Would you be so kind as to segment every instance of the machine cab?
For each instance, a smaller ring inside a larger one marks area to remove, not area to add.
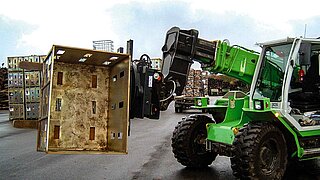
[[[260,44],[262,51],[253,81],[251,88],[250,108],[254,109],[261,108],[258,103],[254,103],[256,99],[266,98],[270,99],[270,109],[280,114],[299,130],[320,129],[320,73],[319,69],[320,63],[320,39],[290,38],[285,38],[287,39]]]

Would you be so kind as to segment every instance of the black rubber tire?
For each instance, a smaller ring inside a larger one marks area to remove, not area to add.
[[[287,162],[287,150],[286,141],[281,131],[276,127],[272,124],[267,122],[261,122],[259,123],[250,123],[241,128],[239,132],[236,136],[233,144],[234,146],[233,151],[234,155],[231,159],[231,165],[233,172],[234,176],[241,179],[282,179],[286,170]]]
[[[173,133],[172,140],[172,147],[174,155],[178,162],[185,166],[190,167],[199,168],[206,167],[212,163],[216,159],[217,154],[210,152],[206,151],[205,140],[207,137],[206,124],[215,122],[210,118],[204,115],[191,115],[184,120],[179,122],[175,129]]]

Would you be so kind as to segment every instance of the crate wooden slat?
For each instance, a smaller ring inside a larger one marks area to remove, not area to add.
[[[40,117],[37,149],[40,151],[45,151],[49,153],[70,154],[127,154],[127,144],[129,113],[130,71],[129,55],[61,46],[54,46],[44,62],[41,92]]]

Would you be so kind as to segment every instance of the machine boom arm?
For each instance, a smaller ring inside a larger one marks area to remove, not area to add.
[[[165,43],[162,49],[163,53],[163,62],[162,73],[164,77],[164,87],[159,96],[166,97],[171,94],[181,95],[186,82],[191,64],[195,61],[200,62],[202,68],[214,73],[219,73],[227,75],[243,81],[249,84],[251,83],[255,69],[256,64],[258,60],[259,54],[251,50],[238,46],[230,46],[227,42],[221,41],[210,41],[198,38],[198,31],[193,29],[189,30],[182,30],[177,27],[172,27],[167,33]],[[162,101],[161,106],[163,110],[167,108],[168,104],[174,99],[168,97],[166,102]],[[174,81],[175,86],[170,85]]]
[[[158,119],[160,110],[166,110],[171,101],[173,101],[175,95],[181,95],[187,81],[191,64],[195,61],[200,62],[202,68],[213,73],[219,73],[227,75],[243,81],[250,84],[252,80],[259,54],[251,50],[238,46],[230,46],[227,42],[216,40],[218,41],[210,41],[198,38],[198,31],[193,29],[189,30],[182,30],[177,27],[173,27],[167,32],[166,36],[165,43],[162,49],[163,53],[163,63],[161,72],[156,72],[150,68],[149,57],[145,56],[135,63],[132,64],[131,89],[131,118],[136,117],[142,118],[147,117],[154,119]]]

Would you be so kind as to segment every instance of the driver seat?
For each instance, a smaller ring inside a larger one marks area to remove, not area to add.
[[[310,57],[311,64],[306,74],[302,83],[302,92],[297,92],[289,94],[290,103],[292,108],[296,108],[300,110],[302,112],[306,112],[311,111],[320,110],[320,103],[319,88],[320,84],[319,65],[319,56],[320,55],[316,54]]]

